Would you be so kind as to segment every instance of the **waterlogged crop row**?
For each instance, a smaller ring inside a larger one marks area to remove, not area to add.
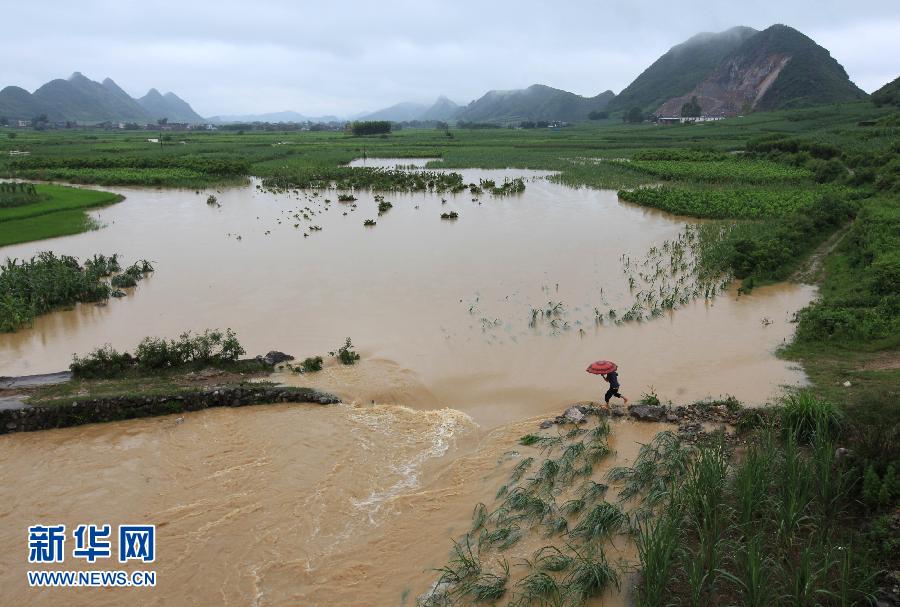
[[[333,187],[343,190],[365,189],[377,191],[412,191],[461,192],[468,187],[459,173],[452,173],[424,171],[406,171],[389,169],[350,167],[318,167],[287,172],[267,178],[262,182],[266,188],[276,190],[305,189],[325,189]]]
[[[223,179],[219,176],[208,174],[186,169],[143,169],[137,168],[87,169],[56,168],[58,169],[37,169],[21,170],[17,172],[17,176],[26,178],[75,183],[110,185],[122,184],[156,186],[164,185],[175,186],[189,186],[219,182]]]
[[[14,171],[25,171],[41,169],[162,169],[185,170],[208,174],[228,176],[233,175],[245,175],[249,173],[249,164],[246,160],[230,157],[195,155],[136,156],[132,155],[103,155],[94,157],[84,156],[33,156],[16,159],[10,162],[10,168]]]
[[[678,215],[722,219],[726,218],[753,219],[781,216],[809,206],[818,195],[813,190],[775,190],[741,189],[716,190],[712,189],[693,189],[666,187],[643,187],[630,190],[622,190],[618,192],[619,199],[641,205],[653,207]]]
[[[632,160],[626,163],[631,168],[667,180],[682,180],[718,183],[734,182],[743,183],[793,183],[802,181],[811,177],[811,173],[806,169],[763,160],[728,159],[726,160],[697,161],[685,160]]]
[[[653,161],[712,161],[727,160],[729,157],[727,153],[709,150],[682,149],[680,148],[658,148],[656,149],[640,150],[634,153],[632,157],[634,160]]]

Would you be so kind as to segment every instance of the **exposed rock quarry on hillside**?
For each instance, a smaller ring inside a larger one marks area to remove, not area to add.
[[[669,99],[658,109],[657,114],[661,116],[679,116],[682,106],[696,96],[705,116],[734,116],[754,109],[784,68],[792,60],[790,56],[774,54],[747,65],[742,65],[738,59],[731,59],[722,64],[713,74],[698,85],[686,95]]]

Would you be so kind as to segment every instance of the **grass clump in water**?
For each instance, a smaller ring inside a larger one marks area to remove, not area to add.
[[[351,339],[348,337],[343,345],[334,351],[328,353],[329,355],[338,359],[343,365],[354,365],[361,357],[358,353],[354,351]]]
[[[586,542],[594,542],[608,538],[619,531],[627,522],[627,516],[618,506],[605,502],[596,505],[583,516],[576,527],[572,531],[570,535],[583,538]]]
[[[301,369],[305,372],[314,372],[321,371],[323,367],[323,358],[320,356],[316,356],[314,357],[308,357],[303,360],[300,365]]]
[[[566,593],[572,604],[579,605],[594,597],[598,596],[607,589],[611,587],[619,588],[619,577],[617,573],[608,562],[602,550],[598,550],[589,546],[581,551],[572,548],[574,555],[572,569],[565,579]]]

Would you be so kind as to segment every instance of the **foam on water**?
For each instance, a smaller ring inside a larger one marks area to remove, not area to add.
[[[423,466],[430,460],[444,456],[454,443],[459,433],[474,430],[477,426],[470,416],[462,412],[447,408],[436,410],[416,410],[405,406],[379,405],[367,410],[362,410],[351,415],[351,419],[364,426],[378,435],[377,440],[386,441],[396,447],[389,452],[389,460],[385,464],[390,473],[391,484],[374,489],[366,498],[350,500],[354,507],[366,512],[370,524],[376,524],[376,517],[383,505],[398,496],[418,487]],[[365,448],[371,448],[371,439],[365,443]]]

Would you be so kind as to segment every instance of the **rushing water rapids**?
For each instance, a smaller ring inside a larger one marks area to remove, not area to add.
[[[597,398],[606,384],[583,371],[589,361],[603,357],[619,362],[624,394],[633,398],[650,389],[679,403],[728,393],[748,402],[762,402],[803,379],[802,373],[774,356],[774,349],[791,335],[790,317],[813,296],[812,288],[785,284],[739,296],[733,289],[711,301],[697,300],[651,321],[618,325],[594,323],[594,307],[627,308],[632,298],[620,261],[623,254],[636,256],[681,233],[683,220],[618,202],[614,192],[567,188],[530,171],[525,194],[507,197],[420,194],[386,194],[394,207],[380,217],[371,193],[358,193],[355,205],[337,203],[336,192],[271,194],[249,186],[216,192],[221,207],[205,205],[207,192],[121,188],[126,201],[93,213],[106,228],[76,236],[0,249],[0,255],[22,258],[47,249],[83,257],[98,252],[153,260],[158,270],[126,298],[40,317],[33,328],[0,336],[0,375],[51,372],[66,367],[72,356],[104,343],[130,350],[144,335],[173,336],[187,329],[231,326],[251,353],[277,348],[301,357],[327,353],[351,335],[364,357],[357,367],[333,365],[316,375],[278,374],[282,382],[334,390],[349,404],[334,407],[272,406],[190,413],[180,425],[168,417],[0,437],[0,586],[4,604],[213,604],[394,605],[413,604],[448,556],[449,538],[465,531],[474,503],[492,500],[499,479],[498,462],[539,417],[557,413],[570,401]],[[155,522],[158,526],[157,589],[129,591],[27,591],[26,526],[39,522]],[[613,442],[622,460],[630,457],[655,428],[622,422],[614,426]],[[531,321],[530,310],[562,301],[561,328]],[[463,171],[466,181],[522,175],[523,171]],[[441,221],[440,212],[459,211],[458,221]]]

